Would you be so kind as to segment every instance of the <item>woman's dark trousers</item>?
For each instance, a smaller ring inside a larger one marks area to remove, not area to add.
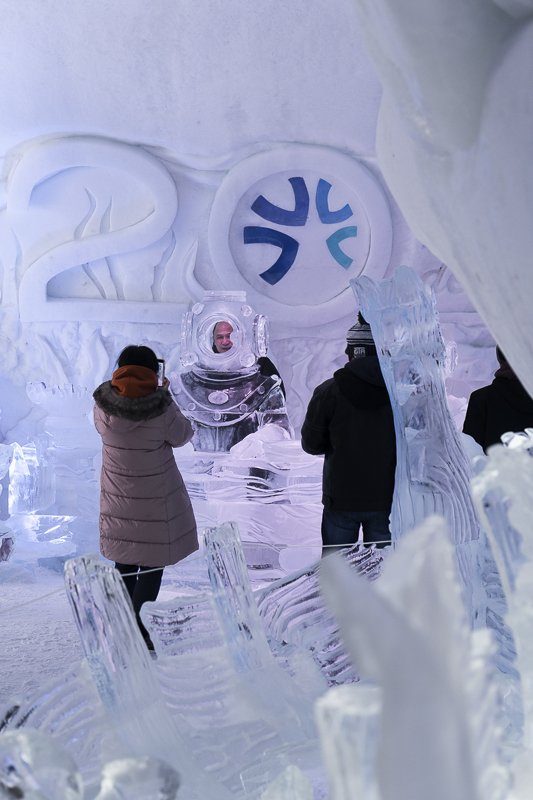
[[[156,600],[161,586],[163,572],[163,568],[152,571],[153,568],[143,566],[129,565],[116,562],[115,567],[120,572],[129,595],[131,599],[139,628],[149,649],[154,649],[148,632],[144,626],[140,618],[140,609],[145,602]]]

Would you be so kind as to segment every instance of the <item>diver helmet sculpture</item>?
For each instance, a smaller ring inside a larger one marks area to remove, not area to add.
[[[207,292],[201,302],[193,304],[183,318],[181,338],[181,362],[183,369],[178,380],[172,382],[172,391],[181,410],[194,423],[195,433],[192,441],[195,449],[202,451],[227,451],[246,436],[269,423],[275,423],[290,431],[281,381],[273,365],[266,356],[268,348],[268,325],[266,317],[255,313],[247,303],[245,292],[213,292]]]

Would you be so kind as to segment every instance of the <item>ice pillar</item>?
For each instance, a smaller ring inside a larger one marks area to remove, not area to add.
[[[118,739],[122,741],[129,755],[139,757],[149,756],[165,760],[177,769],[191,788],[199,791],[203,800],[230,800],[227,790],[216,781],[202,772],[182,731],[178,731],[163,698],[151,659],[141,636],[125,586],[119,573],[93,556],[86,556],[67,561],[65,568],[65,578],[67,591],[86,657],[98,691]]]
[[[378,686],[362,683],[358,685],[346,685],[332,688],[316,703],[315,710],[324,759],[328,773],[330,789],[330,800],[380,800],[377,778],[377,754],[379,730],[381,715],[381,692]]]
[[[392,403],[397,445],[397,462],[394,499],[391,518],[392,536],[396,539],[434,512],[445,516],[455,543],[463,543],[479,537],[479,526],[469,486],[470,469],[447,405],[444,380],[445,349],[438,322],[433,291],[423,283],[413,270],[400,266],[391,279],[377,283],[365,276],[353,280],[351,284],[360,304],[362,313],[371,326],[383,374]]]

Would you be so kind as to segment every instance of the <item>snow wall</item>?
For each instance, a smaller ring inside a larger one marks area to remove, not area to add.
[[[167,361],[167,372],[179,369],[180,320],[189,303],[211,289],[244,290],[256,311],[270,317],[270,353],[288,388],[288,408],[298,430],[312,389],[344,361],[345,333],[357,310],[348,281],[362,274],[380,280],[401,264],[411,265],[435,290],[445,339],[458,342],[459,365],[447,384],[451,394],[462,397],[489,380],[495,364],[491,337],[449,269],[416,240],[391,196],[375,159],[375,135],[382,88],[363,45],[352,0],[258,0],[197,0],[193,3],[129,0],[73,6],[65,0],[1,0],[0,92],[2,185],[0,208],[0,267],[2,294],[0,386],[2,392],[0,434],[4,441],[25,441],[39,426],[40,409],[25,395],[27,381],[94,387],[112,371],[118,352],[128,343],[150,343]]]

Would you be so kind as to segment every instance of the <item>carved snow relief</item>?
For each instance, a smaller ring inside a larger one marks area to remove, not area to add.
[[[214,265],[224,285],[245,285],[252,303],[263,309],[273,320],[286,321],[289,314],[292,325],[308,326],[311,318],[318,313],[322,322],[332,321],[351,312],[354,304],[349,291],[349,280],[364,272],[378,278],[385,274],[391,256],[393,228],[388,202],[378,180],[362,162],[328,148],[292,145],[277,148],[251,157],[241,162],[229,172],[218,191],[212,208],[209,226],[209,246]]]
[[[179,207],[176,183],[160,161],[141,148],[97,137],[73,136],[46,141],[26,148],[10,170],[7,185],[7,220],[19,246],[16,272],[19,282],[19,313],[22,322],[75,320],[154,321],[175,321],[181,309],[177,303],[168,302],[155,309],[154,302],[169,300],[166,290],[166,267],[177,246],[172,228]]]

